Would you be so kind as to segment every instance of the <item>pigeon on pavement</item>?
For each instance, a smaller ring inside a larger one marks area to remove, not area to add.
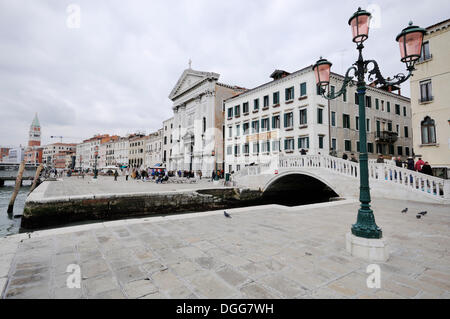
[[[227,218],[231,218],[231,217],[225,210],[224,212],[224,216]]]
[[[409,208],[406,208],[402,210],[401,213],[407,213],[408,209]]]
[[[427,214],[427,211],[423,211],[423,212],[418,213],[423,216]]]
[[[423,216],[421,215],[416,215],[416,218],[419,219]]]

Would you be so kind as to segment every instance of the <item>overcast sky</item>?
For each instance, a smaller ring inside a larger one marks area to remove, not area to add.
[[[0,145],[12,145],[27,144],[27,132],[36,111],[42,127],[42,144],[60,141],[50,139],[51,134],[65,136],[64,142],[78,142],[99,133],[124,135],[138,130],[149,133],[162,126],[162,121],[173,115],[168,95],[191,58],[193,69],[220,73],[220,82],[251,88],[266,82],[274,69],[282,69],[291,72],[312,64],[322,55],[333,62],[332,70],[340,74],[357,59],[356,52],[347,21],[359,5],[367,9],[369,5],[380,13],[375,15],[377,27],[371,29],[365,52],[365,58],[375,58],[386,76],[404,71],[395,37],[412,19],[415,25],[426,27],[448,18],[450,4],[449,0],[368,1],[232,0],[220,1],[202,0],[170,1],[54,0],[48,1],[0,0]],[[80,23],[77,29],[76,11],[69,4],[76,4],[80,9]],[[409,96],[409,83],[402,85],[402,93]]]

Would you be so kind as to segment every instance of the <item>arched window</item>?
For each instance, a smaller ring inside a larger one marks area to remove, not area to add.
[[[436,142],[435,125],[435,121],[430,118],[427,115],[421,123],[422,144],[435,144]]]

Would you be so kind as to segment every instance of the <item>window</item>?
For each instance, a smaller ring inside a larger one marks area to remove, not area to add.
[[[248,135],[249,133],[249,123],[247,122],[243,124],[243,135]]]
[[[300,125],[306,125],[307,123],[307,110],[305,107],[304,109],[300,109],[299,113],[299,117]]]
[[[389,153],[390,155],[394,155],[394,145],[393,144],[389,144]]]
[[[355,124],[357,125],[355,125],[357,132],[359,129],[359,118],[357,115],[355,118]]]
[[[359,152],[360,152],[360,143],[358,140],[356,143],[356,151]]]
[[[279,140],[276,140],[272,141],[272,149],[275,153],[276,152],[280,151],[280,142]]]
[[[233,116],[233,108],[228,108],[228,118],[232,118]]]
[[[369,132],[370,132],[370,119],[366,119],[366,131]]]
[[[345,151],[350,152],[351,150],[351,141],[349,140],[344,140],[344,145]]]
[[[373,153],[374,149],[373,148],[373,143],[368,143],[367,146],[367,152],[369,153]]]
[[[323,108],[319,108],[317,109],[318,111],[318,120],[317,118],[318,124],[323,124]]]
[[[405,116],[406,118],[407,114],[407,110],[405,106],[403,108],[403,116]]]
[[[286,88],[285,91],[285,100],[288,101],[293,100],[294,98],[294,87],[290,87],[292,88]]]
[[[422,62],[431,59],[432,55],[430,54],[429,43],[428,41],[423,43],[421,51],[421,55],[419,59],[419,62]]]
[[[277,115],[272,117],[272,129],[275,129],[280,128],[280,115]]]
[[[279,104],[279,92],[274,92],[273,95],[273,104],[275,105]]]
[[[261,131],[264,132],[269,131],[269,118],[265,118],[261,120]]]
[[[347,95],[345,90],[343,93],[343,101],[346,102],[347,102]]]
[[[164,145],[167,145],[167,136],[164,136]]]
[[[336,148],[337,146],[337,142],[336,138],[332,138],[331,143],[332,141],[332,149],[334,150],[338,149]]]
[[[240,149],[239,145],[235,145],[234,148],[235,150],[234,151],[235,155],[239,155],[240,153]]]
[[[237,164],[236,167],[236,171],[240,171],[240,164]]]
[[[398,146],[397,149],[397,151],[398,155],[402,156],[403,154],[403,147],[402,146]]]
[[[331,114],[331,124],[334,128],[336,125],[336,112],[332,111]]]
[[[323,144],[324,140],[324,136],[322,135],[320,135],[318,136],[319,140],[319,149],[323,149],[324,147],[324,142]]]
[[[249,144],[247,143],[246,142],[243,146],[243,152],[244,156],[245,154],[249,154]]]
[[[387,102],[387,112],[390,112],[390,102]]]
[[[395,104],[395,114],[400,115],[401,114],[400,111],[401,113],[400,109],[400,105],[399,104]]]
[[[206,117],[203,117],[203,133],[205,133],[206,129]]]
[[[228,137],[231,138],[232,136],[232,127],[230,126],[229,125],[228,130],[229,133]]]
[[[420,91],[421,95],[420,102],[426,102],[431,101],[433,100],[432,91],[432,85],[431,80],[428,80],[420,82]]]
[[[391,132],[392,132],[392,122],[388,122],[387,125],[388,123],[388,131]]]
[[[300,84],[300,96],[306,96],[307,94],[307,89],[306,82],[304,82]]]
[[[435,144],[436,142],[435,129],[435,121],[431,119],[431,118],[427,116],[421,123],[422,144]]]
[[[285,140],[284,147],[285,151],[293,151],[294,149],[294,139],[292,138],[286,138]]]
[[[249,113],[249,104],[250,103],[246,102],[244,103],[243,104],[243,112],[244,114]]]
[[[260,110],[259,109],[259,99],[254,99],[254,111]]]
[[[257,120],[253,121],[252,122],[252,133],[259,133],[259,121]]]
[[[232,155],[232,146],[228,146],[227,149],[227,155]]]
[[[372,101],[370,96],[366,96],[366,105],[365,105],[366,107],[371,108],[372,104],[371,106],[371,101]]]
[[[322,90],[320,86],[316,84],[316,94],[318,95],[322,95]]]
[[[381,111],[384,111],[384,102],[385,101],[381,100]]]
[[[377,97],[375,100],[376,108],[376,110],[379,110],[379,100]]]
[[[309,149],[309,136],[300,136],[298,139],[298,148],[301,149]]]
[[[343,128],[350,128],[350,116],[347,114],[343,114]]]
[[[265,97],[264,95],[263,102],[264,108],[269,107],[269,97],[267,94]]]
[[[359,99],[358,94],[359,93],[355,92],[355,104],[358,105],[359,103]]]
[[[291,112],[287,113],[285,113],[284,116],[284,127],[287,128],[292,128],[293,126],[293,113]]]
[[[409,137],[408,131],[408,127],[406,125],[404,128],[404,137],[407,138]]]
[[[253,153],[257,153],[255,154],[259,153],[259,144],[258,142],[254,142],[253,144],[253,148],[252,149]]]
[[[408,156],[410,155],[409,147],[405,147],[405,155]]]
[[[240,124],[236,125],[236,136],[240,136],[240,125],[238,125]]]
[[[263,153],[270,152],[270,141],[268,140],[266,141],[262,141],[261,144],[261,150]]]

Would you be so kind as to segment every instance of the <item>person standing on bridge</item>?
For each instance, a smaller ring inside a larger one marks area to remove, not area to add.
[[[114,181],[117,181],[118,173],[117,168],[114,173]]]
[[[358,163],[358,161],[353,153],[352,152],[350,161],[353,162]]]
[[[415,167],[415,171],[420,172],[421,172],[422,168],[422,166],[426,163],[421,159],[423,158],[419,158],[419,159],[416,163],[414,169]]]

